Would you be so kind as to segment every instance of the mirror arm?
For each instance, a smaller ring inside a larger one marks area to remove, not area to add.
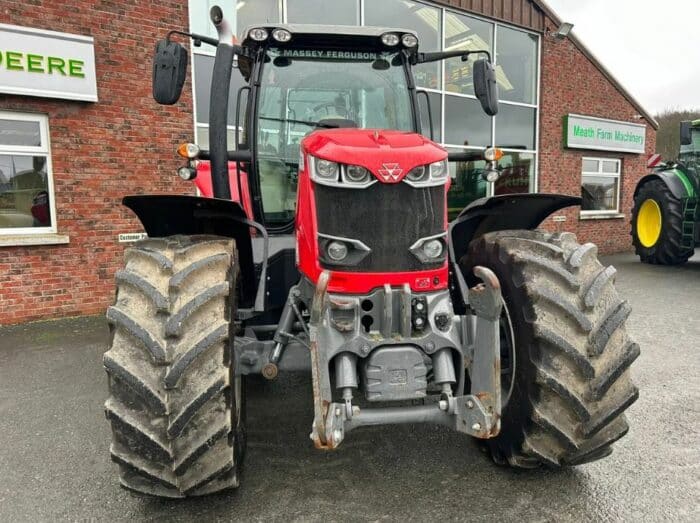
[[[194,33],[189,33],[177,30],[172,30],[167,33],[166,38],[169,42],[172,35],[176,34],[190,38],[194,41],[194,46],[199,46],[203,42],[215,47],[218,46],[218,40],[207,36]]]
[[[227,152],[227,161],[248,162],[252,161],[252,152],[249,150],[232,150]],[[210,150],[201,149],[198,154],[196,159],[201,160],[207,160],[207,161],[211,159]]]
[[[417,53],[413,59],[413,65],[437,61],[448,59],[448,58],[461,57],[462,61],[467,61],[470,55],[475,54],[485,54],[489,62],[491,62],[491,56],[489,51],[485,50],[468,51],[460,50],[453,51],[434,52],[422,53]]]
[[[483,153],[480,151],[461,151],[457,152],[448,152],[448,162],[459,162],[478,161],[483,160]]]

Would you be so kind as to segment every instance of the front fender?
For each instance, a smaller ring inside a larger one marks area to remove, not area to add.
[[[471,275],[464,275],[459,268],[458,262],[466,253],[470,242],[484,234],[500,230],[523,229],[534,229],[551,214],[563,208],[581,204],[581,197],[555,194],[525,193],[496,196],[478,199],[467,206],[449,226],[448,233],[451,271],[456,280],[456,285],[450,285],[456,313],[464,314],[468,290],[467,280],[473,279]]]
[[[243,307],[251,304],[255,299],[257,287],[250,229],[253,223],[248,220],[245,212],[238,202],[227,200],[184,195],[132,195],[124,198],[122,203],[136,214],[149,237],[165,237],[175,235],[192,235],[207,234],[221,236],[235,239],[240,270],[239,287],[240,291],[239,306]]]
[[[635,189],[634,196],[635,198],[639,190],[647,183],[654,180],[660,180],[666,185],[675,198],[680,200],[685,198],[692,197],[694,193],[693,185],[691,180],[681,169],[671,169],[653,172],[640,179]]]
[[[563,208],[581,204],[581,197],[554,194],[526,193],[497,196],[478,199],[465,208],[455,220],[449,225],[450,249],[454,263],[464,255],[470,242],[474,239],[486,233],[500,230],[519,229],[534,229],[551,214]]]

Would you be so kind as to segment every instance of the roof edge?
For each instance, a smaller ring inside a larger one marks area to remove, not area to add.
[[[657,121],[629,91],[582,41],[572,32],[567,36],[574,44],[601,72],[639,112],[643,116],[656,131],[660,127]],[[544,0],[532,0],[544,13],[558,25],[562,23],[562,19],[558,16]],[[546,36],[546,27],[545,29],[545,38]]]

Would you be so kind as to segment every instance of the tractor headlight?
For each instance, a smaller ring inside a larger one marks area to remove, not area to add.
[[[249,34],[250,38],[256,41],[265,41],[268,37],[268,31],[264,28],[254,28],[250,30]]]
[[[415,187],[428,187],[442,185],[448,177],[449,172],[447,159],[427,165],[419,166],[411,169],[404,179],[405,182]]]
[[[418,45],[418,41],[417,37],[412,34],[404,34],[401,39],[402,44],[406,47],[412,48]]]
[[[447,160],[443,160],[443,161],[432,163],[429,168],[430,170],[430,178],[433,180],[442,180],[446,178],[448,174],[448,169]]]
[[[343,242],[337,241],[332,241],[327,245],[326,253],[330,259],[337,262],[341,261],[347,257],[348,252],[348,248]]]
[[[274,40],[281,43],[285,43],[291,40],[292,36],[290,32],[284,29],[278,28],[272,31],[272,36]]]
[[[327,160],[309,157],[311,165],[310,173],[311,171],[311,177],[315,182],[328,185],[337,185],[338,183],[340,167],[338,163]]]
[[[369,181],[371,177],[369,171],[365,168],[361,166],[355,165],[348,165],[344,167],[344,182],[352,184],[363,184]]]
[[[416,241],[409,249],[412,254],[422,263],[431,264],[444,260],[446,251],[446,233],[442,233],[437,235],[422,238]]]
[[[442,255],[443,251],[443,245],[441,241],[437,239],[432,239],[424,243],[422,247],[423,252],[427,258],[434,259],[438,258]]]
[[[427,181],[429,177],[429,170],[424,166],[419,166],[410,170],[406,177],[409,181],[417,183],[420,182]]]
[[[399,36],[393,33],[386,33],[381,36],[381,40],[384,45],[392,47],[398,45],[399,41],[400,41]]]
[[[178,169],[177,173],[178,173],[179,177],[186,181],[190,181],[196,178],[197,172],[195,168],[191,166],[183,166]]]

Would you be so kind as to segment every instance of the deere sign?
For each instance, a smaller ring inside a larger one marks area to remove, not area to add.
[[[93,38],[85,36],[54,32],[4,24],[0,24],[0,93],[89,101],[97,102],[97,93]]]
[[[565,141],[565,147],[572,148],[621,152],[643,154],[645,150],[645,139],[646,129],[645,125],[578,115],[570,114],[565,117],[564,125]]]

